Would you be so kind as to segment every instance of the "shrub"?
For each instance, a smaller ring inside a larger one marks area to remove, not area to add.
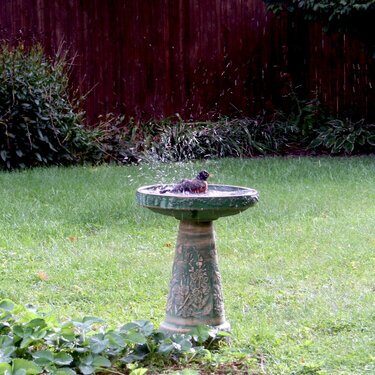
[[[333,154],[341,153],[352,154],[353,152],[362,153],[368,153],[375,150],[375,124],[367,124],[362,120],[356,122],[349,119],[342,120],[340,119],[336,119],[326,122],[326,124],[316,131],[316,138],[310,143],[309,148],[312,149],[320,149],[327,150]]]
[[[165,125],[165,127],[150,145],[148,155],[154,159],[164,161],[180,161],[196,159],[222,157],[240,157],[278,153],[287,141],[287,132],[290,130],[287,124],[277,121],[268,122],[261,118],[255,119],[247,118],[230,120],[224,119],[214,122],[209,122],[187,123],[182,121]]]
[[[312,98],[305,99],[300,91],[301,87],[296,85],[295,87],[289,76],[289,81],[287,78],[285,89],[286,93],[283,97],[283,104],[279,115],[285,123],[289,124],[289,128],[294,130],[292,132],[288,132],[288,143],[292,143],[301,148],[306,148],[315,137],[315,130],[319,128],[322,124],[330,119],[328,111],[323,105],[318,92],[314,92]]]
[[[160,134],[166,130],[167,126],[166,124],[170,124],[169,120],[151,121],[144,123],[136,122],[132,119],[125,123],[125,116],[121,114],[117,115],[111,113],[100,116],[98,123],[86,130],[88,137],[88,142],[85,155],[83,155],[83,160],[95,164],[107,163],[124,164],[137,163],[148,158],[149,151],[154,142],[160,139]]]
[[[125,116],[121,115],[115,115],[111,113],[99,117],[99,122],[90,131],[91,144],[90,161],[93,163],[106,163],[125,164],[140,161],[141,158],[139,142],[136,138],[138,134],[137,127],[130,127],[125,124],[124,120]]]
[[[86,155],[90,147],[90,136],[82,125],[84,113],[79,110],[79,99],[70,97],[67,63],[64,55],[59,53],[54,60],[47,59],[40,46],[25,48],[22,44],[12,47],[6,44],[1,44],[0,50],[0,168],[11,169],[38,166],[75,163]]]

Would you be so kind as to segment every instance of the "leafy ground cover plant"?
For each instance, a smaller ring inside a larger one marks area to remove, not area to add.
[[[81,320],[69,320],[59,324],[53,317],[42,315],[32,306],[23,307],[15,304],[9,300],[1,300],[0,305],[0,373],[7,375],[45,374],[64,375],[73,375],[78,374],[89,375],[105,371],[127,373],[134,375],[145,373],[146,368],[139,368],[143,365],[168,365],[175,364],[181,361],[185,363],[201,359],[210,353],[204,346],[205,342],[208,345],[227,334],[218,332],[208,327],[199,327],[190,335],[174,335],[168,337],[156,330],[151,322],[144,320],[140,320],[125,324],[118,329],[106,329],[103,320],[95,317],[85,317]]]

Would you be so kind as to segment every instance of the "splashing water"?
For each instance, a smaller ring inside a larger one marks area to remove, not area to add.
[[[171,197],[200,198],[212,197],[216,198],[246,195],[254,195],[255,190],[243,187],[234,186],[226,185],[208,185],[208,191],[204,193],[178,192],[172,192],[168,191],[164,193],[159,192],[163,189],[175,186],[170,184],[168,185],[153,185],[145,187],[145,191],[150,194],[157,195],[167,196]]]

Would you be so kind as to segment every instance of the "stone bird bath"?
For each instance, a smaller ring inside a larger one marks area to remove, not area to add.
[[[152,185],[139,188],[136,193],[137,202],[142,206],[160,214],[172,216],[180,221],[169,293],[166,310],[166,317],[159,328],[163,331],[169,333],[185,333],[200,325],[209,325],[221,330],[230,330],[230,324],[226,321],[221,283],[214,233],[213,221],[221,217],[238,214],[257,203],[258,197],[257,191],[249,188],[227,185],[221,185],[209,184],[209,189],[207,193],[200,194],[170,193],[161,194],[159,190],[167,185]]]

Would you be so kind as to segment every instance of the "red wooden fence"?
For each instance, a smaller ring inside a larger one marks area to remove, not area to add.
[[[265,108],[279,106],[286,77],[291,77],[295,85],[301,85],[306,95],[313,96],[316,91],[334,111],[354,113],[369,118],[375,119],[375,78],[375,64],[366,54],[366,48],[360,42],[343,35],[326,36],[319,25],[308,25],[305,21],[289,16],[276,17],[266,13],[262,0],[0,0],[0,39],[11,41],[41,42],[48,53],[54,53],[61,45],[69,51],[70,56],[75,56],[72,76],[73,82],[83,93],[87,93],[86,110],[91,121],[108,112],[119,112],[144,120],[171,116],[178,112],[183,118],[206,118],[212,115],[253,115]]]

